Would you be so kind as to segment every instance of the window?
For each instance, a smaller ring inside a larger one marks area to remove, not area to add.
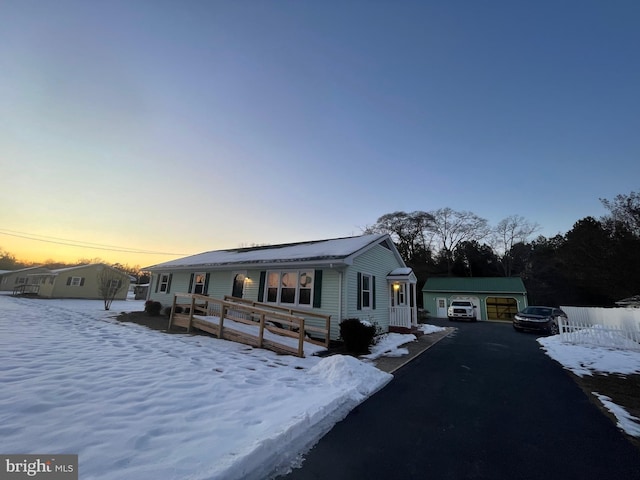
[[[357,275],[357,310],[370,309],[376,309],[376,299],[375,301],[376,291],[375,276],[358,272]]]
[[[122,280],[112,279],[108,281],[107,288],[110,290],[115,290],[119,289],[122,283]]]
[[[371,275],[364,274],[362,275],[361,290],[360,292],[361,296],[361,304],[363,309],[371,308],[372,303],[371,300],[371,296],[372,292],[371,287],[372,283],[372,279]]]
[[[309,306],[312,304],[314,275],[314,270],[300,270],[296,271],[269,271],[267,277],[267,289],[266,302],[305,306]]]
[[[26,284],[27,282],[27,278],[25,277],[17,277],[15,283],[18,284]]]
[[[206,274],[204,273],[195,273],[193,280],[193,284],[191,293],[200,294],[204,294],[205,290]]]
[[[66,285],[69,286],[83,286],[84,284],[84,277],[68,277],[67,280]]]
[[[159,291],[161,292],[168,293],[169,287],[169,278],[170,278],[169,274],[160,274],[159,283]]]

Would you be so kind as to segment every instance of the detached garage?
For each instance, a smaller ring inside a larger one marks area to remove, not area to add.
[[[422,291],[424,307],[432,317],[447,318],[447,309],[453,300],[470,300],[477,308],[478,320],[496,320],[511,321],[514,315],[520,310],[528,306],[526,289],[520,277],[436,277],[427,279]]]

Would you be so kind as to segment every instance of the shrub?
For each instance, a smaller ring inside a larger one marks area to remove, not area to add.
[[[145,312],[146,312],[150,315],[155,316],[159,315],[162,308],[162,304],[160,302],[148,300],[145,304]]]
[[[348,352],[358,354],[369,353],[369,346],[373,344],[376,333],[376,327],[367,322],[363,322],[356,318],[343,320],[340,324],[340,335],[344,342],[345,347]]]

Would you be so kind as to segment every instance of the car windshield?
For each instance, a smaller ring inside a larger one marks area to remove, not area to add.
[[[470,302],[454,301],[453,303],[452,301],[452,306],[470,306]]]
[[[551,316],[552,312],[552,309],[547,307],[528,307],[524,309],[522,313],[525,314],[543,316]]]

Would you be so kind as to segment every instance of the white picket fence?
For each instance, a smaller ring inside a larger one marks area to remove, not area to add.
[[[634,308],[609,308],[577,307],[561,306],[562,310],[567,314],[568,319],[559,321],[559,329],[564,342],[576,344],[585,344],[601,346],[609,348],[640,351],[640,309]]]

